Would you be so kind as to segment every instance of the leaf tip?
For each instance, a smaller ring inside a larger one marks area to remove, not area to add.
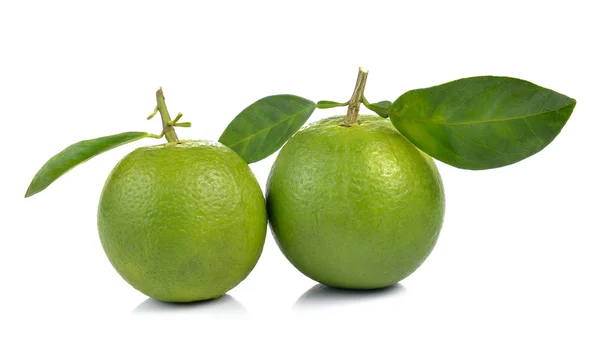
[[[28,188],[25,194],[24,198],[28,198],[34,195],[40,191],[37,191],[33,185],[32,183]]]

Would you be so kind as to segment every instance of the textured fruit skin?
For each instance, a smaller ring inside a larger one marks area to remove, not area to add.
[[[111,263],[121,276],[135,288],[147,295],[160,300],[172,302],[186,302],[216,298],[222,295],[242,281],[254,267],[262,251],[266,233],[267,220],[265,202],[261,189],[249,167],[234,151],[217,142],[199,141],[166,146],[162,145],[139,148],[122,159],[108,177],[100,199],[98,214],[98,227],[102,245]]]
[[[443,186],[437,169],[431,158],[416,148],[394,129],[389,120],[371,116],[360,116],[361,125],[349,127],[339,126],[345,117],[334,117],[321,120],[299,131],[281,150],[272,168],[267,185],[267,208],[271,229],[281,250],[294,266],[310,278],[333,287],[359,289],[370,289],[386,287],[398,282],[415,271],[432,251],[441,229],[445,207]]]

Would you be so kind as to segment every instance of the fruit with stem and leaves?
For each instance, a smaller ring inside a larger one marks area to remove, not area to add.
[[[432,157],[458,168],[480,170],[506,166],[530,157],[544,148],[558,135],[572,113],[576,103],[574,99],[517,78],[487,76],[462,79],[430,88],[411,90],[393,101],[368,102],[364,93],[368,72],[361,68],[352,96],[346,103],[324,100],[316,102],[293,95],[272,95],[256,101],[235,117],[217,142],[179,141],[174,127],[187,127],[190,123],[180,122],[181,114],[171,121],[161,89],[157,93],[157,105],[150,119],[160,112],[163,124],[161,135],[138,132],[123,133],[73,144],[49,160],[36,175],[25,196],[35,195],[77,165],[112,148],[147,137],[167,139],[167,144],[140,148],[126,156],[110,174],[101,196],[98,214],[98,226],[103,247],[112,264],[129,283],[146,294],[165,301],[194,301],[220,296],[244,279],[259,259],[265,237],[267,212],[274,236],[283,253],[298,269],[313,279],[334,287],[368,289],[389,286],[411,274],[421,265],[434,247],[442,226],[445,202],[442,182]],[[259,187],[247,164],[263,159],[281,148],[268,180],[266,207]],[[346,115],[327,118],[300,129],[315,110],[347,106]],[[361,104],[377,115],[359,115]]]
[[[291,95],[275,95],[260,99],[242,111],[229,125],[219,140],[237,152],[249,163],[259,161],[283,147],[273,165],[267,185],[267,211],[272,232],[281,250],[293,265],[309,277],[329,286],[362,289],[380,288],[394,284],[414,272],[424,261],[434,247],[442,226],[445,205],[442,182],[432,158],[462,169],[481,170],[506,166],[520,161],[542,150],[558,135],[572,113],[576,103],[574,99],[517,78],[488,76],[467,78],[428,88],[409,91],[393,101],[368,102],[364,94],[368,72],[361,67],[351,99],[342,103],[326,100],[315,103],[307,99]],[[347,114],[318,121],[300,130],[314,110],[347,106]],[[378,116],[359,116],[361,104]]]
[[[258,261],[265,240],[267,220],[263,194],[247,163],[231,149],[217,142],[179,140],[175,127],[190,127],[189,122],[180,122],[181,113],[171,120],[161,88],[156,92],[157,106],[148,119],[160,114],[162,121],[162,132],[158,135],[142,132],[131,132],[79,142],[70,146],[50,159],[35,176],[26,193],[26,197],[36,194],[74,167],[101,153],[121,145],[145,138],[166,138],[167,144],[140,147],[123,158],[110,173],[101,195],[98,210],[98,229],[102,245],[109,260],[120,275],[135,288],[147,295],[163,301],[186,302],[210,299],[221,296],[238,284],[248,275]]]

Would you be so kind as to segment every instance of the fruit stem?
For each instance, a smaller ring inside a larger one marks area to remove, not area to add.
[[[358,116],[361,102],[363,98],[364,91],[368,75],[368,70],[360,67],[354,90],[351,99],[350,97],[346,118],[346,125],[349,126],[354,125],[358,123]]]
[[[163,128],[163,132],[168,142],[173,143],[179,143],[179,139],[176,133],[168,111],[166,105],[162,87],[157,90],[156,94],[157,102],[157,109],[161,116]]]

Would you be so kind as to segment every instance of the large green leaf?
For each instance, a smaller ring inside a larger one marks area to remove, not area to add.
[[[560,132],[574,109],[576,101],[569,97],[520,79],[505,77],[482,76],[463,79],[430,88],[409,91],[398,98],[389,109],[389,116],[395,127],[416,146],[438,160],[460,168],[471,169],[486,169],[504,166],[520,161],[538,152],[548,145]]]
[[[24,197],[29,197],[43,190],[62,175],[66,173],[74,167],[104,152],[119,146],[147,137],[149,133],[141,132],[128,132],[89,140],[80,141],[68,147],[48,160],[37,173],[34,177]]]
[[[316,108],[316,104],[309,100],[293,95],[275,95],[263,98],[250,105],[234,118],[220,137],[219,142],[229,147],[235,151],[248,163],[256,162],[267,157],[276,151],[297,131],[301,128]]]

